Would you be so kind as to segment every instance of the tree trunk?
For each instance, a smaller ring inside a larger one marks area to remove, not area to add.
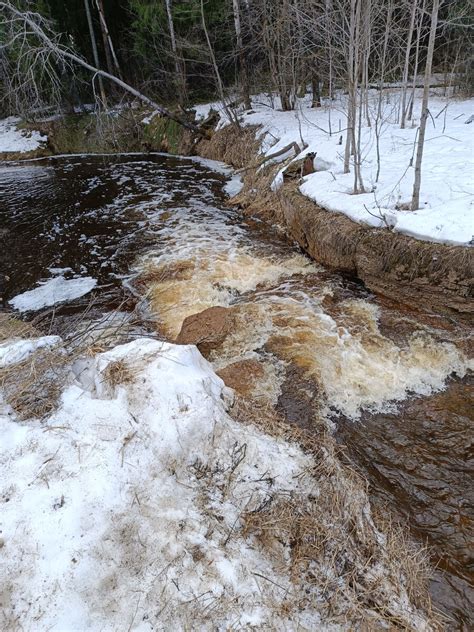
[[[321,99],[320,82],[320,78],[317,73],[313,72],[312,77],[312,103],[311,107],[316,108],[321,107]]]
[[[431,23],[426,61],[422,105],[422,112],[420,121],[419,134],[415,167],[415,176],[412,201],[411,206],[411,210],[417,210],[419,207],[419,203],[421,180],[421,169],[428,112],[429,88],[431,76],[433,55],[437,28],[440,0],[433,0],[433,4],[431,16]]]
[[[406,100],[408,85],[409,64],[415,21],[416,11],[418,2],[416,0],[412,0],[412,7],[410,19],[410,23],[405,54],[404,71],[403,70],[402,91],[401,114],[401,129],[405,129],[406,117],[407,110],[406,105]]]
[[[221,77],[214,51],[209,35],[206,23],[204,8],[204,0],[201,0],[200,4],[201,20],[202,26],[207,44],[216,81],[217,90],[224,109],[231,123],[236,127],[240,127],[238,119],[233,111],[228,107],[225,94],[224,86]]]
[[[110,74],[117,74],[118,77],[122,78],[121,70],[118,61],[109,31],[105,17],[105,14],[103,4],[103,0],[96,0],[96,4],[99,15],[105,53],[106,55],[107,67]]]
[[[177,45],[172,12],[171,0],[165,0],[166,9],[172,50],[174,58],[175,70],[177,76],[179,96],[179,102],[183,107],[187,101],[187,93],[186,78],[181,57],[179,53]]]
[[[232,0],[233,6],[234,22],[236,37],[238,59],[239,61],[239,76],[241,91],[245,109],[251,109],[251,104],[248,74],[246,60],[242,36],[240,12],[239,0]]]
[[[98,70],[100,66],[97,45],[92,19],[89,3],[89,0],[84,0],[84,5],[86,13],[91,43],[94,61],[96,67]],[[107,108],[107,103],[102,76],[99,75],[99,85],[103,106]]]
[[[413,80],[411,97],[408,109],[407,117],[408,121],[412,119],[413,109],[415,97],[416,89],[416,84],[418,69],[419,57],[420,45],[424,14],[425,12],[426,0],[423,0],[418,24],[417,33],[416,46],[414,66],[413,73]]]

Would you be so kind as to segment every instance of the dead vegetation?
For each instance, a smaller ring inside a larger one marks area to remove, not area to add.
[[[35,328],[34,324],[20,320],[7,313],[0,313],[0,344],[12,338],[29,338],[40,335],[39,331]]]
[[[64,353],[60,353],[62,348],[53,349],[40,349],[24,360],[14,365],[0,369],[0,383],[3,393],[5,402],[11,406],[20,421],[34,417],[41,419],[55,410],[57,407],[71,359]]]
[[[110,362],[103,373],[104,380],[113,388],[119,385],[131,383],[134,378],[134,376],[130,366],[122,359],[121,359]]]
[[[390,521],[386,514],[374,512],[369,504],[366,481],[341,459],[342,448],[336,444],[323,419],[315,419],[315,427],[311,432],[287,423],[271,405],[261,405],[255,400],[236,397],[231,414],[237,421],[255,425],[267,434],[301,446],[313,459],[314,467],[305,474],[314,482],[314,493],[285,493],[269,490],[268,494],[255,500],[241,516],[243,537],[251,539],[266,552],[270,552],[278,566],[290,574],[299,594],[303,594],[309,584],[322,599],[318,606],[322,610],[325,622],[344,625],[351,624],[362,630],[379,630],[383,627],[395,630],[422,630],[413,606],[425,613],[431,630],[443,630],[445,622],[442,616],[433,610],[428,590],[428,581],[432,573],[428,552],[413,541],[403,527]]]
[[[251,126],[243,128],[238,128],[230,125],[223,128],[213,135],[210,140],[204,139],[199,141],[194,150],[196,154],[209,159],[222,161],[237,168],[247,167],[251,158],[257,154],[260,142],[256,137],[256,132],[258,128]]]
[[[5,403],[11,407],[20,421],[33,418],[42,419],[56,410],[60,401],[61,394],[71,374],[71,367],[77,358],[91,356],[104,351],[119,343],[129,340],[134,331],[135,323],[134,318],[114,320],[110,314],[100,319],[89,320],[89,308],[82,313],[69,319],[67,327],[63,327],[62,340],[56,345],[37,349],[22,360],[0,368],[0,385]],[[23,322],[9,314],[0,314],[0,342],[15,341],[48,335],[55,330],[55,312],[42,314],[31,322]],[[108,367],[106,378],[112,386],[131,381],[131,374],[125,362],[115,362]]]

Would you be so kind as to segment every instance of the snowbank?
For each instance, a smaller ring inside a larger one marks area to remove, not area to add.
[[[355,221],[378,227],[391,226],[394,230],[421,239],[450,244],[467,245],[474,237],[474,190],[473,186],[474,160],[473,124],[465,125],[474,111],[474,99],[466,100],[446,99],[432,95],[423,161],[420,209],[414,212],[408,210],[413,188],[414,170],[410,163],[414,154],[421,107],[420,97],[415,100],[414,120],[409,129],[401,130],[397,121],[400,94],[394,90],[383,96],[379,151],[381,158],[380,176],[377,182],[377,143],[374,117],[377,105],[378,92],[372,91],[370,107],[372,122],[371,127],[364,119],[362,131],[362,171],[366,194],[352,194],[354,173],[343,174],[344,147],[346,122],[344,96],[313,110],[307,97],[299,100],[295,112],[284,112],[278,109],[278,98],[273,102],[263,94],[253,98],[252,111],[242,113],[243,125],[260,125],[261,151],[267,156],[296,141],[300,146],[302,138],[309,146],[296,158],[301,158],[310,152],[318,153],[314,162],[316,173],[306,176],[301,186],[301,192],[329,211],[343,213]],[[225,115],[218,103],[195,107],[198,118],[204,118],[211,107],[221,111],[221,126],[226,124]],[[283,168],[274,181],[275,190],[282,184]],[[289,156],[280,156],[279,161]]]
[[[341,629],[340,625],[325,626],[319,615],[327,600],[312,583],[296,595],[292,577],[289,547],[281,552],[242,535],[242,513],[265,507],[276,494],[288,499],[294,493],[317,499],[318,489],[308,472],[314,462],[297,447],[265,435],[251,427],[237,424],[225,414],[231,394],[194,346],[179,346],[148,339],[140,339],[97,355],[76,360],[58,410],[42,422],[36,419],[20,423],[6,404],[0,412],[0,563],[3,582],[0,598],[0,627],[5,630],[17,626],[30,630],[85,631],[180,629],[239,629],[246,626],[272,630]],[[415,629],[426,630],[425,620],[412,608],[403,590],[400,597],[389,592],[389,609],[403,614]],[[377,585],[378,596],[385,588],[384,570],[379,564],[366,571]],[[343,586],[344,578],[331,578],[323,567],[324,585]],[[362,497],[360,520],[370,524],[366,497]]]
[[[115,630],[132,623],[134,609],[137,616],[131,629],[150,630],[158,620],[180,630],[191,626],[200,595],[207,595],[202,605],[221,600],[227,610],[222,622],[268,621],[275,588],[271,583],[259,595],[253,570],[266,574],[282,585],[289,586],[289,579],[272,568],[271,561],[241,542],[226,541],[246,502],[267,492],[271,476],[276,487],[290,490],[298,486],[297,478],[310,461],[295,448],[235,424],[225,415],[226,388],[195,348],[141,339],[75,365],[76,380],[63,392],[61,408],[42,426],[36,421],[22,425],[6,414],[0,418],[1,488],[2,577],[8,578],[7,587],[15,613],[25,628],[40,630]],[[317,623],[314,613],[301,613],[310,627]],[[231,484],[233,475],[239,480],[235,490]],[[208,479],[213,467],[215,482]],[[199,483],[206,476],[206,487]]]
[[[47,142],[48,138],[37,131],[18,129],[17,126],[21,119],[13,117],[0,120],[0,153],[12,152],[17,153],[23,153],[33,151],[39,148],[41,144]]]
[[[60,303],[69,301],[83,296],[91,291],[97,285],[97,280],[90,277],[82,277],[70,279],[66,279],[60,275],[47,281],[40,282],[38,287],[18,295],[9,301],[13,308],[21,312],[34,311]]]

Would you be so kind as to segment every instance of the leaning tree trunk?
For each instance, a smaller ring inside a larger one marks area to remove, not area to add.
[[[218,66],[216,58],[207,27],[204,9],[204,0],[201,0],[200,4],[201,20],[202,26],[207,44],[212,65],[216,81],[217,90],[225,112],[228,117],[230,122],[236,127],[240,127],[240,125],[237,117],[227,103],[224,87]]]
[[[103,39],[108,71],[112,74],[116,74],[122,79],[122,75],[120,67],[115,51],[105,17],[103,2],[103,0],[95,0],[100,19],[100,23]]]
[[[86,69],[95,75],[109,80],[134,96],[163,116],[176,122],[185,128],[195,133],[204,138],[209,138],[210,133],[169,110],[148,97],[116,76],[98,68],[93,66],[83,59],[60,45],[54,40],[49,37],[41,27],[34,19],[35,14],[20,11],[9,3],[0,1],[0,9],[5,10],[24,22],[30,30],[57,59],[59,61],[67,60]]]
[[[415,167],[415,176],[412,201],[411,206],[411,210],[415,210],[419,208],[419,203],[421,180],[421,170],[427,119],[428,117],[428,111],[429,89],[431,77],[433,55],[438,19],[438,15],[440,0],[433,0],[433,4],[431,18],[431,23],[426,61],[423,94],[421,119],[420,120],[419,134]]]

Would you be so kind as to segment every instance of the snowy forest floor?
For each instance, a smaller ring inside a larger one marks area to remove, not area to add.
[[[309,95],[298,100],[294,111],[286,112],[281,110],[278,97],[261,94],[253,97],[251,111],[241,111],[243,126],[259,126],[258,138],[261,142],[261,155],[266,156],[276,153],[292,143],[306,147],[295,157],[293,149],[266,163],[285,161],[285,165],[277,175],[273,185],[276,190],[281,185],[289,159],[300,160],[313,151],[316,155],[314,162],[315,172],[304,177],[300,187],[301,192],[326,210],[344,214],[354,221],[377,227],[387,227],[419,239],[455,245],[468,245],[474,236],[474,192],[472,175],[474,171],[474,143],[473,128],[474,100],[441,96],[443,89],[432,89],[429,105],[430,112],[423,158],[420,210],[409,211],[413,187],[417,132],[421,110],[421,90],[417,90],[411,121],[407,121],[406,129],[400,129],[399,119],[401,94],[398,88],[382,93],[377,90],[370,91],[368,106],[361,123],[361,169],[366,193],[353,194],[353,166],[350,173],[344,174],[344,146],[346,134],[346,95],[340,94],[333,100],[323,99],[321,108],[312,108]],[[219,128],[230,123],[221,104],[217,102],[196,107],[197,117],[204,120],[213,108],[220,116]]]

